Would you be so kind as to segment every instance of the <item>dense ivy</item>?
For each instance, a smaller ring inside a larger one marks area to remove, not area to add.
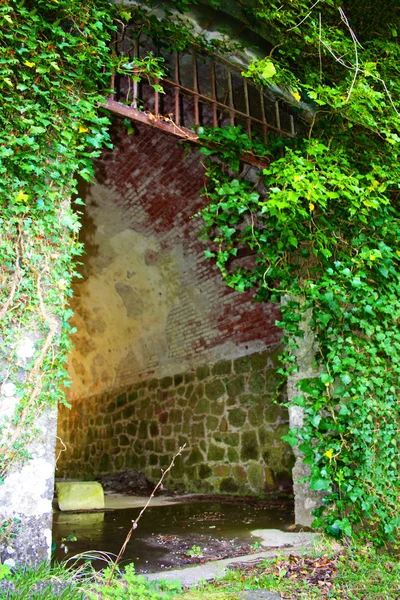
[[[215,258],[228,284],[240,290],[255,288],[258,300],[276,300],[285,296],[281,324],[286,334],[285,373],[296,368],[294,347],[304,313],[311,314],[311,325],[317,344],[318,377],[300,382],[296,403],[304,407],[306,420],[303,430],[290,432],[287,440],[300,445],[311,468],[311,487],[326,493],[325,510],[318,510],[316,523],[333,533],[375,536],[379,544],[395,540],[399,525],[399,397],[400,333],[399,277],[400,235],[398,211],[400,98],[398,27],[390,10],[376,11],[373,2],[357,0],[340,4],[335,0],[284,0],[254,1],[244,8],[248,22],[261,26],[273,47],[268,57],[252,63],[246,75],[263,85],[278,85],[303,121],[304,135],[294,139],[251,140],[238,128],[200,132],[205,147],[208,181],[204,196],[210,201],[202,213],[211,242],[207,255]],[[0,360],[4,371],[3,385],[12,382],[20,401],[11,419],[14,427],[3,430],[0,452],[1,473],[23,454],[32,433],[28,427],[44,407],[63,399],[61,384],[66,384],[65,361],[69,335],[67,299],[77,256],[83,251],[78,241],[79,214],[70,207],[77,174],[88,180],[92,173],[91,161],[107,141],[107,119],[99,109],[106,93],[111,69],[140,69],[148,75],[161,64],[152,57],[135,66],[113,56],[111,38],[115,8],[105,0],[11,0],[0,4],[1,49],[0,74],[0,139],[1,311],[2,323]],[[181,49],[195,40],[194,34],[167,17],[160,26],[151,11],[122,9],[117,17],[120,27],[133,23],[165,44]],[[262,172],[246,175],[238,158],[244,151],[263,156],[271,163]],[[35,356],[28,365],[18,353],[20,342],[29,332],[37,340]],[[181,11],[190,6],[186,0],[172,2]],[[245,248],[247,253],[246,263],[234,262]]]
[[[315,524],[338,536],[344,534],[370,538],[379,544],[397,541],[400,523],[399,447],[400,317],[400,223],[398,209],[400,165],[398,159],[400,121],[398,108],[400,95],[399,56],[396,24],[375,14],[373,5],[352,4],[348,14],[334,0],[310,4],[304,1],[259,3],[258,16],[274,30],[276,47],[268,58],[252,63],[248,74],[262,84],[277,83],[290,93],[304,123],[304,135],[293,140],[269,139],[263,149],[238,129],[202,132],[203,139],[214,144],[213,151],[206,147],[208,183],[204,193],[210,203],[203,211],[207,234],[214,244],[206,255],[214,257],[228,285],[240,290],[255,288],[259,301],[284,299],[281,324],[285,332],[286,348],[283,371],[288,375],[296,366],[296,337],[301,334],[299,324],[309,313],[317,349],[318,377],[301,380],[295,403],[304,408],[306,420],[302,430],[292,430],[286,439],[294,445],[299,444],[311,469],[310,487],[324,494],[324,506],[315,512]],[[271,164],[260,173],[245,178],[237,157],[253,147],[254,154],[264,154]],[[249,256],[241,267],[236,257]]]
[[[26,443],[32,436],[32,425],[43,407],[64,400],[63,385],[67,384],[65,365],[70,329],[67,322],[71,312],[66,304],[72,278],[76,273],[76,258],[82,251],[77,235],[79,228],[79,212],[71,207],[70,198],[76,191],[76,174],[88,180],[92,173],[92,160],[108,140],[106,115],[100,116],[98,109],[110,81],[111,62],[109,44],[112,28],[112,11],[107,1],[89,0],[84,3],[73,0],[48,0],[24,1],[11,0],[0,4],[1,55],[0,62],[0,177],[1,327],[0,363],[3,375],[2,386],[8,385],[9,394],[20,399],[15,413],[8,415],[14,426],[9,428],[3,419],[0,454],[0,474],[4,474],[14,461],[26,454]],[[27,337],[36,341],[35,355],[28,364],[19,349]],[[83,204],[81,199],[75,198],[75,205]]]

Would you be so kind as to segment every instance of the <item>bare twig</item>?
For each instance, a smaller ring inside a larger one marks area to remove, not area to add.
[[[354,75],[349,91],[347,95],[346,102],[350,101],[349,100],[357,78],[359,70],[359,61],[357,45],[361,46],[354,32],[351,27],[345,14],[342,8],[339,8],[339,11],[341,19],[348,29],[350,33],[351,37],[353,41],[355,54],[355,71]]]
[[[161,477],[138,516],[132,523],[131,529],[129,531],[123,544],[115,561],[112,566],[110,574],[106,583],[107,587],[111,583],[115,570],[123,555],[131,537],[133,532],[137,527],[139,521],[149,505],[156,492],[160,487],[165,477],[173,467],[176,459],[182,452],[186,446],[186,444],[184,444],[173,457],[170,464],[166,470],[162,471],[162,475]]]
[[[316,2],[310,7],[309,11],[305,17],[298,23],[292,27],[287,30],[288,31],[290,31],[297,28],[298,27],[311,15],[313,9],[319,4],[320,0],[316,0]]]

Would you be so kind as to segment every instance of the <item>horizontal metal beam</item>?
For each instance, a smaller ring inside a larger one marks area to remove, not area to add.
[[[114,100],[110,99],[102,106],[114,114],[130,119],[137,122],[145,124],[193,143],[199,143],[199,136],[193,131],[180,125],[176,125],[173,120],[166,117],[155,115],[148,111],[142,112],[137,109],[120,103]],[[267,168],[270,162],[268,158],[264,157],[258,157],[251,153],[245,153],[239,157],[243,162],[259,168]]]

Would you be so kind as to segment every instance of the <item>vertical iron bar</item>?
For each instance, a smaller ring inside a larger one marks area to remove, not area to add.
[[[228,82],[229,96],[230,116],[231,125],[234,126],[235,124],[235,110],[233,98],[233,93],[232,74],[229,68],[228,70]]]
[[[194,98],[194,115],[195,125],[200,125],[199,114],[199,104],[198,91],[199,93],[198,84],[197,62],[197,58],[195,49],[193,47],[192,52],[193,78],[193,89],[195,93]]]
[[[260,91],[260,100],[261,116],[263,123],[263,130],[264,142],[267,134],[267,122],[265,114],[265,110],[264,95],[261,89]]]
[[[248,91],[248,87],[246,79],[243,79],[244,94],[245,104],[245,110],[246,114],[248,117],[246,121],[247,121],[247,132],[250,139],[251,139],[252,135],[251,126],[250,109]]]
[[[179,78],[179,56],[176,51],[174,54],[174,80],[176,84],[175,91],[175,122],[178,126],[180,123],[180,101]]]
[[[157,117],[159,114],[159,94],[158,90],[155,89],[154,92],[154,112]],[[155,79],[155,84],[158,85],[159,85],[159,79]]]
[[[137,81],[133,81],[133,98],[132,107],[136,109],[138,108],[138,100],[139,86]],[[135,38],[134,43],[134,59],[140,58],[139,57],[139,40]],[[136,69],[135,68],[133,72],[136,77],[138,73]]]
[[[280,128],[281,130],[281,123],[279,107],[279,103],[277,100],[275,103],[276,125],[279,130]]]
[[[110,99],[113,100],[115,99],[115,88],[114,90],[115,82],[115,75],[114,70],[111,75],[111,79],[110,86],[112,91],[110,95]]]
[[[289,115],[290,123],[291,134],[294,136],[295,136],[295,126],[294,119],[293,115]]]
[[[215,64],[212,60],[210,65],[211,71],[211,76],[212,92],[212,96],[213,104],[212,102],[213,122],[213,127],[218,127],[217,106],[215,102],[217,101],[216,85],[215,68]]]

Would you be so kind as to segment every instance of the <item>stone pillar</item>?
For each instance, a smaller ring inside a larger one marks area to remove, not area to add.
[[[54,491],[55,449],[57,417],[57,407],[47,407],[38,413],[33,423],[26,424],[32,432],[31,440],[25,449],[30,457],[23,460],[16,459],[10,464],[0,485],[0,561],[12,567],[19,564],[34,565],[51,558],[52,502]],[[17,443],[21,443],[15,435],[18,425],[11,423],[20,400],[15,383],[7,377],[7,370],[3,369],[4,382],[0,389],[0,436],[2,448],[10,444],[10,440],[17,439]],[[32,333],[22,338],[18,344],[16,354],[18,361],[18,371],[14,373],[13,378],[20,383],[26,379],[26,369],[35,353],[35,342],[41,338]]]
[[[0,556],[1,562],[13,566],[17,564],[34,565],[50,558],[52,534],[52,503],[54,491],[55,451],[57,416],[57,408],[47,408],[36,421],[35,426],[37,433],[35,438],[29,446],[28,451],[32,458],[28,459],[24,464],[18,464],[13,465],[0,486],[0,523],[10,523],[10,533],[5,540],[0,541]]]
[[[315,363],[316,346],[313,332],[309,324],[311,316],[311,311],[306,311],[303,315],[303,319],[299,327],[303,333],[303,337],[299,337],[295,340],[297,345],[296,354],[296,363],[298,367],[297,372],[293,373],[288,377],[287,384],[287,394],[289,405],[289,428],[301,429],[304,418],[304,408],[290,404],[293,399],[301,393],[296,386],[297,382],[302,379],[314,377],[318,374],[318,369]],[[311,511],[321,505],[321,493],[311,490],[308,482],[302,484],[299,480],[311,474],[311,467],[303,463],[302,458],[302,454],[297,447],[294,447],[295,463],[292,471],[295,506],[295,522],[297,525],[310,527],[314,519]]]

